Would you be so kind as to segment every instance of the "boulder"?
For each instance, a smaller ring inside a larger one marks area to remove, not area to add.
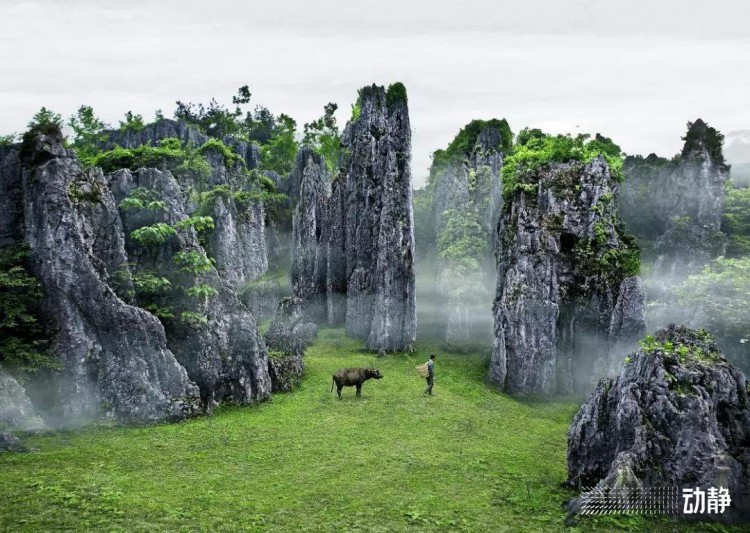
[[[704,331],[671,325],[642,342],[641,349],[630,355],[618,377],[602,379],[575,417],[568,433],[568,482],[571,487],[605,491],[609,489],[641,489],[659,487],[696,488],[724,487],[729,489],[733,504],[723,518],[747,519],[750,501],[750,406],[747,381],[744,375],[727,361],[712,338]],[[582,501],[577,497],[569,507],[574,511],[580,508]]]

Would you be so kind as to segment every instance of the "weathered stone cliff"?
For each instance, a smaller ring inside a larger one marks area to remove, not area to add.
[[[1,163],[2,189],[9,190],[20,204],[14,206],[13,216],[3,218],[3,224],[14,224],[0,230],[4,244],[28,246],[32,271],[43,287],[44,296],[43,311],[53,333],[52,349],[62,367],[44,387],[29,393],[32,398],[54,422],[68,424],[108,416],[125,423],[181,418],[196,412],[198,408],[198,389],[168,348],[163,327],[153,315],[122,300],[113,289],[115,274],[127,265],[123,231],[114,200],[100,171],[82,169],[74,154],[64,146],[60,131],[52,127],[28,131],[20,151],[6,152]]]
[[[332,192],[324,159],[308,147],[302,147],[298,153],[295,171],[301,174],[299,197],[293,216],[291,280],[294,294],[305,303],[306,315],[316,323],[325,323],[327,319],[327,285],[328,247],[324,237],[327,215],[327,200]]]
[[[697,271],[709,261],[723,253],[726,240],[720,228],[729,170],[722,153],[723,135],[699,119],[689,125],[682,153],[671,161],[652,155],[646,157],[630,157],[625,160],[624,172],[626,177],[620,197],[620,209],[624,225],[633,232],[646,252],[647,258],[655,262],[655,274],[675,278]]]
[[[747,380],[742,373],[726,361],[713,340],[706,332],[671,325],[642,343],[642,348],[629,356],[619,376],[602,380],[575,417],[568,433],[568,482],[573,487],[593,488],[598,491],[609,489],[638,489],[654,487],[702,488],[727,487],[732,498],[731,508],[721,518],[747,519],[750,495],[750,404]],[[581,499],[571,502],[571,511],[580,508]]]
[[[463,343],[489,340],[492,328],[489,310],[491,306],[491,287],[494,280],[494,271],[492,258],[493,246],[489,245],[477,256],[471,256],[471,267],[466,261],[468,253],[462,253],[460,258],[454,258],[439,248],[445,237],[451,240],[450,244],[462,239],[469,227],[466,223],[470,220],[474,225],[474,233],[481,233],[488,243],[494,243],[495,231],[502,202],[502,183],[500,175],[504,151],[510,150],[512,134],[506,120],[474,121],[465,126],[448,147],[435,153],[429,186],[434,188],[433,211],[435,243],[422,243],[423,247],[434,245],[438,248],[436,283],[438,306],[441,310],[442,334],[448,342]]]
[[[189,226],[180,229],[156,243],[140,242],[132,237],[135,230],[160,224],[177,227],[189,218],[184,209],[185,201],[179,184],[170,172],[153,169],[142,169],[135,172],[123,169],[108,176],[109,184],[119,204],[137,189],[144,190],[166,203],[166,209],[154,211],[120,209],[120,215],[124,226],[131,267],[136,278],[157,275],[170,281],[170,288],[156,295],[148,294],[149,303],[161,314],[170,347],[193,380],[199,385],[204,400],[210,407],[220,400],[243,403],[265,399],[270,395],[270,380],[268,375],[266,351],[253,316],[240,302],[231,283],[222,278],[199,241],[196,230]]]
[[[394,84],[387,90],[373,85],[360,90],[356,114],[347,125],[341,139],[342,152],[341,167],[331,183],[323,159],[305,146],[298,155],[295,169],[288,181],[299,183],[294,218],[292,261],[292,281],[295,294],[304,301],[308,317],[317,322],[335,325],[345,323],[348,334],[365,340],[368,348],[381,353],[409,348],[416,338],[416,317],[413,216],[410,166],[411,136],[405,88],[400,84]]]
[[[358,103],[360,114],[346,126],[342,139],[345,154],[343,170],[346,187],[344,197],[347,294],[346,325],[348,334],[365,339],[368,348],[379,352],[405,349],[411,346],[416,336],[416,317],[412,191],[410,166],[411,150],[411,133],[405,88],[399,82],[386,89],[374,86],[361,88]]]
[[[550,163],[536,170],[507,198],[498,228],[497,247],[497,289],[493,310],[495,322],[495,339],[489,374],[490,381],[512,393],[548,393],[586,390],[592,379],[592,368],[599,367],[604,370],[612,366],[611,355],[641,336],[644,326],[644,303],[640,283],[632,276],[639,270],[638,251],[633,242],[620,230],[616,205],[618,186],[604,158],[598,157],[589,163]]]

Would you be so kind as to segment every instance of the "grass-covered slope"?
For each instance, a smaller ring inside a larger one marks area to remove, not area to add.
[[[572,529],[563,527],[564,512],[560,504],[571,495],[559,487],[565,478],[566,431],[578,404],[570,402],[521,402],[491,391],[484,384],[484,355],[438,355],[434,397],[422,397],[424,381],[415,374],[414,366],[425,361],[431,348],[424,346],[414,355],[396,355],[380,360],[360,351],[361,343],[344,338],[342,330],[325,330],[306,356],[307,374],[300,390],[256,407],[227,408],[212,416],[176,424],[137,428],[102,428],[28,439],[34,454],[0,454],[0,529],[6,531],[92,530],[121,531],[589,531],[596,525],[589,520]],[[370,365],[379,367],[385,378],[365,383],[362,399],[354,397],[354,389],[345,389],[343,402],[330,392],[331,374],[341,367]],[[622,519],[619,523],[641,531],[644,524],[640,519]],[[600,521],[598,530],[616,530],[617,521]]]

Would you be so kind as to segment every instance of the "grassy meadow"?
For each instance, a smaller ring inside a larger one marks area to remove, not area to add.
[[[497,393],[484,384],[487,353],[449,354],[427,343],[412,355],[398,354],[379,359],[362,351],[360,342],[345,338],[342,330],[324,330],[306,355],[306,375],[300,389],[257,406],[223,408],[214,414],[180,423],[136,428],[97,428],[27,438],[31,454],[0,454],[0,531],[21,531],[427,531],[685,531],[673,522],[631,518],[585,520],[565,528],[562,504],[573,494],[560,487],[565,478],[566,430],[579,404],[573,400],[523,401]],[[381,370],[385,379],[366,382],[361,399],[348,387],[341,402],[331,390],[331,375],[339,368],[372,364]],[[423,397],[424,382],[413,367],[425,361],[431,350],[437,353],[435,396]]]

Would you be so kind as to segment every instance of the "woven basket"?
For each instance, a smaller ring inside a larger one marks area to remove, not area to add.
[[[424,378],[428,377],[429,373],[428,366],[425,362],[425,364],[415,366],[417,372],[420,376]]]

